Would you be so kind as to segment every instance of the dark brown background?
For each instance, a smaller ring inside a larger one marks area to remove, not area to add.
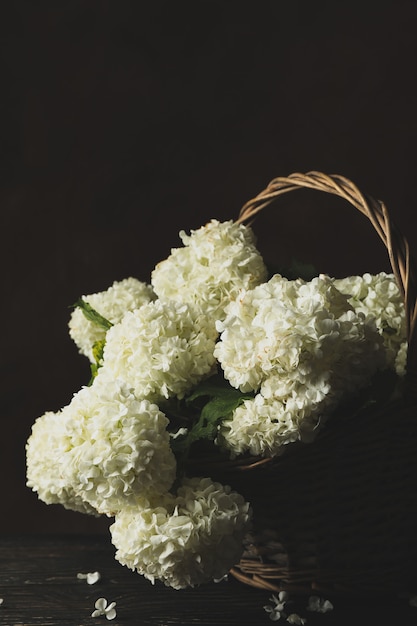
[[[18,0],[2,4],[1,13],[0,183],[2,298],[1,315],[1,427],[0,446],[1,532],[92,532],[106,528],[106,520],[96,520],[41,503],[25,486],[24,446],[34,420],[47,410],[59,410],[88,378],[88,366],[68,337],[69,306],[81,295],[105,289],[114,281],[133,275],[148,282],[153,266],[179,244],[178,230],[196,228],[212,218],[234,219],[241,205],[276,176],[313,169],[346,175],[370,194],[383,199],[413,246],[417,247],[416,212],[417,58],[417,2],[356,3],[276,1],[250,3],[203,0],[196,2],[77,1],[41,2]],[[285,262],[294,257],[313,262],[320,270],[334,275],[387,269],[384,250],[364,218],[342,205],[314,192],[295,194],[259,221],[260,246],[267,256]]]

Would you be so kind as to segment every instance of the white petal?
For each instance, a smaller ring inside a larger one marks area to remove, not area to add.
[[[106,611],[106,616],[107,620],[113,620],[116,616],[116,611],[113,607],[110,611]]]
[[[275,612],[270,613],[270,618],[272,621],[276,621],[280,620],[281,616],[281,613],[277,612],[273,611]]]
[[[94,584],[100,580],[101,576],[99,572],[97,571],[93,572],[91,572],[86,575],[87,583],[91,585]]]
[[[104,612],[107,606],[107,600],[104,598],[100,598],[96,600],[95,604],[95,608]]]
[[[333,605],[329,600],[325,600],[322,606],[322,612],[327,612],[333,610]]]
[[[175,439],[180,436],[186,435],[188,433],[188,429],[186,428],[179,428],[177,432],[175,433],[170,433],[170,437],[173,439]]]
[[[218,578],[214,578],[213,581],[213,582],[218,583],[224,581],[228,581],[228,575],[227,573],[222,576],[223,577]]]
[[[299,614],[292,613],[294,614],[290,614],[287,618],[287,622],[288,622],[295,625],[300,626],[304,625],[306,622],[306,620],[298,615]]]

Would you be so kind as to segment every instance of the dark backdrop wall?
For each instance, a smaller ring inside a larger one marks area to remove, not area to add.
[[[417,247],[416,213],[417,63],[417,2],[307,2],[274,0],[248,3],[201,0],[197,3],[93,0],[45,1],[18,0],[3,4],[1,10],[0,188],[2,289],[0,486],[1,494],[0,532],[104,531],[108,520],[97,520],[40,503],[25,485],[25,444],[33,421],[47,410],[59,410],[88,379],[89,369],[68,336],[69,306],[80,296],[105,289],[113,282],[132,275],[148,282],[153,266],[179,244],[178,230],[197,228],[212,218],[233,219],[243,203],[261,190],[271,178],[314,169],[348,176],[364,191],[384,200],[402,230],[406,232],[413,247]],[[368,223],[350,208],[320,193],[296,193],[255,223],[261,250],[281,263],[295,258],[313,262],[320,271],[340,275],[388,269],[385,252]]]

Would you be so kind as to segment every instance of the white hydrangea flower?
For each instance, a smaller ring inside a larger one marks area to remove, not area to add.
[[[363,317],[355,315],[345,296],[338,291],[329,277],[322,275],[308,282],[299,279],[291,281],[276,274],[271,280],[243,294],[228,306],[225,320],[217,322],[217,329],[222,333],[214,353],[231,384],[244,392],[255,390],[270,376],[281,376],[286,386],[303,381],[329,370],[336,362],[338,367],[346,361],[357,360],[366,352],[370,370],[375,370],[374,359],[380,364],[381,344],[371,323],[365,323]]]
[[[240,558],[243,551],[243,538],[250,522],[250,508],[241,495],[208,478],[193,478],[184,480],[176,495],[168,494],[151,502],[145,500],[139,501],[135,507],[127,507],[116,514],[114,523],[110,528],[113,543],[117,549],[116,560],[143,575],[153,583],[155,579],[163,581],[165,585],[179,589],[222,578]]]
[[[408,341],[403,341],[400,345],[395,360],[394,368],[398,376],[404,376],[406,372],[407,359],[408,353]]]
[[[110,288],[105,291],[81,297],[86,302],[102,316],[113,324],[118,323],[126,312],[134,310],[146,303],[155,299],[155,295],[151,286],[132,277],[123,280],[114,282]],[[96,342],[105,338],[106,330],[86,318],[82,310],[78,307],[72,312],[69,322],[69,333],[81,353],[89,358],[90,362],[94,363],[93,346]]]
[[[379,331],[383,338],[386,349],[387,363],[390,367],[394,367],[399,375],[403,375],[405,370],[407,351],[407,344],[405,310],[403,299],[394,275],[381,272],[375,275],[366,273],[362,276],[351,276],[341,279],[335,279],[334,283],[337,289],[348,296],[350,303],[356,311],[364,314],[366,318],[373,318]]]
[[[72,485],[75,492],[99,512],[111,515],[136,498],[150,491],[163,493],[171,487],[176,475],[176,461],[170,446],[170,437],[167,430],[168,420],[158,407],[145,399],[139,399],[123,384],[117,381],[101,385],[96,380],[91,387],[85,387],[75,394],[71,402],[62,412],[67,425],[68,448],[61,460],[62,467],[61,471],[68,484]]]
[[[95,572],[81,573],[77,573],[77,579],[82,580],[86,580],[87,584],[91,585],[95,584],[100,581],[101,577],[101,575],[99,571],[93,571]]]
[[[307,620],[299,615],[295,613],[289,614],[286,620],[288,623],[293,624],[297,626],[304,626],[305,623],[306,625]]]
[[[269,599],[271,603],[272,602],[275,604],[268,605],[264,605],[264,610],[269,614],[269,618],[273,621],[279,621],[282,617],[284,618],[288,616],[285,610],[285,606],[288,600],[288,593],[284,591],[280,591],[277,595],[273,594]]]
[[[28,439],[26,444],[27,486],[37,493],[39,499],[48,504],[61,504],[67,509],[89,514],[97,514],[96,510],[78,495],[71,484],[69,484],[62,474],[62,461],[67,449],[68,440],[65,423],[60,413],[47,412],[36,420],[33,425],[31,434]]]
[[[206,316],[198,314],[188,305],[180,302],[156,300],[126,314],[120,323],[110,328],[107,334],[102,366],[96,378],[105,381],[115,379],[124,380],[134,391],[136,395],[157,402],[163,399],[175,396],[182,398],[185,393],[215,370],[216,364],[213,353],[216,335],[210,322]]]
[[[222,422],[216,442],[221,446],[230,450],[234,456],[248,452],[255,456],[275,456],[283,452],[284,446],[298,440],[309,442],[313,440],[318,427],[326,396],[322,390],[304,389],[301,384],[285,401],[276,399],[272,397],[265,398],[261,393],[256,394],[253,400],[246,400],[234,410],[232,419]]]
[[[158,407],[146,400],[138,400],[127,388],[116,381],[102,386],[95,383],[90,387],[85,387],[75,394],[70,404],[65,406],[52,424],[52,415],[41,422],[28,444],[28,471],[29,485],[37,491],[40,498],[49,503],[56,501],[104,514],[110,515],[138,497],[149,492],[164,492],[171,487],[176,475],[176,461],[170,447],[170,437],[166,428],[168,420]],[[45,437],[45,444],[40,438]]]
[[[95,609],[90,616],[94,618],[105,616],[107,620],[111,620],[115,619],[117,615],[115,607],[117,602],[112,602],[108,604],[107,599],[101,597],[96,600],[95,605]]]
[[[329,600],[326,600],[318,596],[309,596],[307,610],[313,612],[322,613],[326,613],[333,610],[334,606]]]
[[[152,273],[151,282],[156,293],[162,299],[171,299],[189,303],[200,308],[210,320],[223,317],[223,311],[228,302],[236,297],[241,289],[250,289],[266,280],[267,271],[261,255],[255,245],[255,237],[251,228],[230,221],[222,222],[212,219],[209,223],[188,235],[182,230],[179,235],[185,247],[173,249],[170,256],[156,266]]]
[[[344,296],[335,288],[331,279],[324,275],[307,282],[299,279],[292,282],[276,274],[269,282],[245,293],[227,307],[225,319],[216,324],[221,336],[214,353],[231,384],[244,392],[258,391],[253,400],[247,400],[234,411],[231,419],[223,422],[217,441],[237,455],[248,450],[253,454],[274,455],[279,453],[282,445],[298,439],[309,441],[314,437],[319,422],[323,423],[324,411],[332,407],[342,396],[367,384],[372,376],[384,363],[385,355],[381,338],[372,320],[354,312]]]

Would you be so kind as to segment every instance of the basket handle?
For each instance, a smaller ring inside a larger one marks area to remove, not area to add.
[[[369,219],[387,249],[391,266],[404,300],[406,317],[408,345],[407,362],[407,391],[411,391],[412,380],[417,381],[417,349],[415,336],[416,332],[417,304],[416,274],[408,243],[388,214],[388,210],[383,202],[363,193],[348,179],[339,175],[329,175],[315,171],[311,171],[305,174],[294,173],[286,177],[277,177],[270,182],[265,189],[252,199],[245,203],[240,212],[236,223],[251,224],[255,216],[282,194],[302,188],[308,188],[333,194],[346,200]],[[417,388],[412,394],[417,396]]]

